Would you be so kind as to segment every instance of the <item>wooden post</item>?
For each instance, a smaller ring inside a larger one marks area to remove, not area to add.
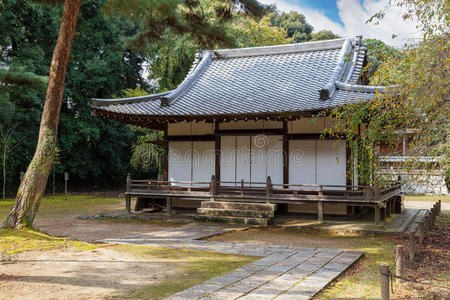
[[[318,220],[319,222],[323,222],[324,218],[323,207],[323,203],[322,201],[318,201]]]
[[[391,214],[395,214],[395,198],[392,198],[388,201],[390,201]]]
[[[131,177],[130,173],[127,174],[126,185],[126,211],[129,213],[131,210],[131,195],[128,193],[130,193],[132,189],[131,184]]]
[[[385,207],[386,214],[385,212],[385,217],[391,217],[391,209],[390,200],[387,200],[386,203],[386,209]]]
[[[168,175],[169,155],[169,150],[168,131],[168,123],[166,123],[164,129],[164,145],[162,161],[163,173],[163,181],[168,181]]]
[[[288,128],[288,122],[285,118],[283,121],[283,136],[282,140],[283,156],[283,184],[287,185],[288,183],[289,185],[289,149]],[[289,186],[283,186],[284,188],[289,189]]]
[[[387,264],[380,264],[379,270],[381,277],[381,300],[388,300],[390,299],[389,288],[389,268]]]
[[[171,214],[171,204],[172,206],[171,199],[172,201],[171,197],[166,197],[166,214],[169,215]]]
[[[441,200],[438,200],[438,206],[437,204],[438,210],[438,214],[441,214]]]
[[[216,184],[217,184],[215,175],[212,175],[211,177],[210,190],[210,194],[211,196],[210,201],[214,201],[216,193]]]
[[[396,276],[402,276],[403,274],[403,245],[397,245],[396,250],[396,255],[395,260],[396,258]],[[402,282],[403,281],[399,278],[396,278],[396,283],[398,284]]]
[[[412,262],[414,260],[415,254],[415,235],[413,231],[410,231],[409,234],[409,258]]]
[[[380,224],[381,219],[381,215],[380,208],[377,203],[374,207],[375,211],[375,215],[374,220],[375,218],[375,223],[376,225]]]
[[[272,191],[272,185],[271,178],[269,175],[266,180],[266,203],[270,203],[270,199]]]
[[[424,245],[423,244],[423,242],[425,234],[424,222],[422,221],[420,221],[418,226],[419,242],[420,246]]]
[[[245,196],[244,195],[244,181],[245,180],[241,179],[241,197]]]

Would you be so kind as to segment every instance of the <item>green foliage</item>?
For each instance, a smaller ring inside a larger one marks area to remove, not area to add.
[[[292,42],[297,43],[303,42],[311,40],[312,36],[313,27],[306,22],[305,16],[297,12],[292,12],[279,14],[278,11],[274,13],[270,14],[270,21],[273,26],[284,28],[287,34],[285,38],[292,38]]]
[[[266,16],[258,21],[246,16],[241,16],[229,25],[231,34],[235,39],[235,47],[252,47],[273,45],[286,44],[291,42],[293,38],[286,38],[287,34],[284,28],[272,26],[269,16]]]
[[[130,44],[140,49],[147,49],[153,46],[152,43],[162,40],[167,34],[186,35],[202,48],[213,48],[217,44],[229,46],[233,45],[233,37],[229,35],[226,29],[226,23],[229,22],[237,11],[259,17],[263,16],[269,7],[261,5],[257,0],[210,0],[206,1],[192,0],[174,0],[170,1],[158,0],[110,0],[106,6],[106,11],[127,17],[140,24],[140,31],[130,40]]]
[[[441,30],[450,22],[443,17],[445,9],[441,1],[430,0],[418,2],[406,0],[398,6],[407,6],[407,11],[404,16],[405,19],[414,18],[419,22],[419,27],[423,33],[423,41],[406,48],[402,51],[394,51],[375,41],[370,41],[380,49],[375,58],[385,58],[385,53],[394,53],[381,63],[371,78],[371,85],[392,85],[387,93],[378,95],[373,101],[337,108],[329,112],[332,118],[338,123],[332,132],[344,132],[347,140],[353,151],[352,156],[358,156],[360,164],[357,172],[364,183],[379,183],[386,179],[381,176],[377,147],[383,145],[393,152],[405,135],[411,137],[408,147],[409,155],[414,158],[400,166],[408,173],[418,168],[425,172],[421,175],[426,177],[438,168],[449,170],[450,128],[448,118],[450,94],[448,80],[450,66],[448,58],[450,54],[450,34]],[[437,158],[439,162],[432,162],[424,163],[419,159],[423,156]],[[430,25],[429,20],[437,22]]]
[[[324,30],[313,33],[312,32],[312,37],[310,41],[314,41],[325,40],[335,39],[340,38],[340,37],[329,30]]]
[[[56,167],[57,184],[62,184],[62,174],[65,170],[70,173],[70,187],[110,186],[125,182],[125,176],[128,171],[131,148],[136,136],[128,127],[119,123],[91,116],[90,97],[110,97],[124,89],[147,85],[141,76],[141,68],[144,58],[138,53],[133,52],[124,47],[123,38],[130,37],[137,33],[137,26],[117,17],[106,17],[100,9],[106,0],[83,1],[80,11],[77,30],[79,33],[74,40],[65,88],[57,143],[60,150],[60,163]],[[34,152],[36,143],[45,93],[46,78],[58,32],[61,15],[61,7],[37,5],[27,0],[4,0],[0,10],[0,67],[0,94],[0,116],[10,116],[10,122],[17,125],[13,138],[17,140],[24,139],[19,151],[12,153],[7,163],[8,171],[7,184],[11,192],[18,184],[20,171],[24,171]],[[11,106],[15,109],[12,115],[2,112],[11,110]]]
[[[131,166],[135,174],[132,175],[148,175],[144,177],[157,177],[162,180],[162,161],[164,150],[162,147],[151,142],[162,141],[163,137],[163,132],[129,125],[129,129],[136,134],[137,138],[136,142],[132,146],[132,150],[133,152],[130,161]],[[139,87],[134,89],[127,89],[123,91],[126,97],[134,97],[146,95],[149,93]]]
[[[383,42],[377,39],[366,39],[362,42],[367,45],[367,64],[362,71],[363,72],[364,84],[370,84],[372,78],[379,67],[389,59],[394,57],[397,59],[401,55],[400,51],[392,47],[387,45]],[[381,84],[386,85],[392,84],[392,82],[384,82]]]

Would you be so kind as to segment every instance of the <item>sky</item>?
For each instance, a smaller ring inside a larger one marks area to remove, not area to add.
[[[415,25],[412,21],[404,21],[402,17],[402,10],[395,6],[388,6],[387,0],[258,0],[262,3],[267,4],[275,4],[279,10],[283,12],[296,11],[305,15],[307,22],[313,26],[315,32],[322,30],[330,30],[336,34],[343,37],[353,37],[357,35],[363,35],[363,38],[377,38],[390,45],[400,47],[406,43],[410,44],[414,38],[418,38],[420,35]],[[369,18],[381,10],[385,10],[386,13],[384,18],[379,25],[365,23]],[[396,39],[391,38],[393,34],[397,35]]]

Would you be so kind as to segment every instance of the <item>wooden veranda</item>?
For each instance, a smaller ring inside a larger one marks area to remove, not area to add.
[[[381,188],[372,186],[295,184],[273,184],[269,176],[266,182],[226,181],[217,181],[213,175],[210,182],[176,181],[165,181],[148,179],[144,180],[132,180],[129,176],[127,180],[126,203],[126,209],[130,212],[131,197],[159,199],[166,199],[168,213],[171,209],[171,202],[173,198],[189,200],[235,202],[281,204],[296,204],[317,203],[318,221],[323,221],[324,209],[324,204],[344,204],[348,206],[373,207],[375,211],[375,223],[379,223],[382,217],[388,216],[392,213],[399,213],[401,209],[401,182],[393,182],[387,186]]]

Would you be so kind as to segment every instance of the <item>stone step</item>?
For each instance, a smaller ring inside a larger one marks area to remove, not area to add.
[[[216,216],[224,216],[239,217],[262,218],[273,218],[274,216],[274,212],[272,211],[250,210],[232,209],[212,208],[202,208],[202,207],[197,209],[197,214],[201,215]]]
[[[210,208],[221,209],[240,210],[244,210],[265,211],[275,211],[276,207],[276,204],[257,203],[237,202],[230,202],[210,201],[202,201],[201,206],[201,208]]]
[[[220,216],[197,215],[196,215],[194,218],[195,220],[199,221],[214,222],[232,224],[258,225],[265,226],[269,225],[269,219],[267,218],[250,218],[242,217]]]

